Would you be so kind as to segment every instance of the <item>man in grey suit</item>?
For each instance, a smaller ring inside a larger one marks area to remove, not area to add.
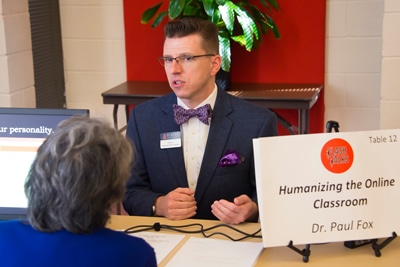
[[[190,218],[217,219],[230,224],[238,224],[245,221],[257,221],[258,211],[252,140],[258,137],[273,136],[277,134],[276,115],[270,111],[230,95],[216,86],[215,77],[221,66],[221,58],[219,54],[218,28],[209,21],[193,18],[184,18],[168,22],[165,27],[164,55],[159,60],[165,68],[169,84],[173,92],[167,95],[144,103],[134,108],[130,115],[126,136],[133,141],[136,154],[131,177],[128,182],[124,205],[125,210],[131,215],[152,216],[162,216],[174,220]]]

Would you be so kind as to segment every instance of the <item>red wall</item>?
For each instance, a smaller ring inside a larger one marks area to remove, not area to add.
[[[256,50],[248,52],[235,43],[232,48],[232,82],[255,82],[286,83],[317,83],[324,84],[325,46],[325,23],[326,1],[320,0],[297,1],[289,0],[278,0],[281,10],[272,15],[278,26],[281,34],[281,39],[275,39],[272,35],[264,36],[261,46]],[[157,58],[162,55],[163,39],[163,26],[152,29],[149,24],[141,24],[140,19],[144,10],[161,1],[157,0],[136,1],[132,0],[124,0],[124,10],[127,65],[127,80],[166,81],[166,77],[162,66],[158,63]],[[323,132],[325,127],[324,114],[323,91],[319,99],[310,112],[310,133],[316,133]],[[297,126],[297,112],[293,110],[275,110],[282,116],[293,124]],[[288,133],[280,126],[280,135]],[[256,0],[249,1],[258,4]]]

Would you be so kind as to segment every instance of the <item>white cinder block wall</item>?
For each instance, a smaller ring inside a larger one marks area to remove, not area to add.
[[[325,88],[325,120],[339,120],[341,131],[372,130],[382,128],[400,128],[400,30],[400,0],[327,0],[326,65]],[[92,116],[100,116],[112,121],[112,106],[102,104],[101,93],[106,90],[126,80],[126,71],[123,16],[123,0],[60,0],[60,6],[63,42],[67,104],[68,108],[90,108]],[[30,32],[27,23],[27,0],[0,0],[0,106],[31,106],[35,95],[32,90],[33,76],[29,36]],[[119,121],[125,120],[122,107],[119,113]],[[22,62],[22,68],[15,67]]]
[[[28,2],[25,0],[0,0],[0,91],[0,107],[35,107],[35,96],[33,66],[32,51],[30,25],[28,7]]]
[[[383,129],[387,129],[400,128],[400,28],[399,30],[400,22],[400,0],[385,0],[383,20],[383,30],[382,37],[383,35],[382,52],[382,68],[380,114],[380,127]]]
[[[60,6],[60,12],[63,43],[67,107],[70,108],[86,108],[90,109],[91,117],[106,117],[111,123],[112,119],[112,105],[104,105],[102,101],[101,93],[125,81],[126,81],[126,69],[124,31],[123,8],[123,0],[59,0]],[[119,122],[126,120],[123,106],[119,111]]]
[[[384,0],[327,0],[327,6],[325,83],[325,120],[335,120],[339,122],[340,131],[374,130],[379,129],[381,70],[382,24]]]

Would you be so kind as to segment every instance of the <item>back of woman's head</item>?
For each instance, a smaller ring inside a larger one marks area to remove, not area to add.
[[[30,170],[25,186],[25,190],[28,200],[28,219],[33,227],[41,231],[54,231],[65,229],[71,232],[80,233],[91,232],[97,229],[104,227],[109,217],[108,213],[111,205],[122,199],[125,189],[125,184],[129,176],[132,159],[132,149],[127,139],[105,122],[101,120],[78,116],[61,122],[55,130],[44,142],[40,147]]]

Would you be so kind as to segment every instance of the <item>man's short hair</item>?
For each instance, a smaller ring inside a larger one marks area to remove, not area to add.
[[[211,22],[207,20],[194,17],[185,17],[175,20],[169,21],[164,28],[164,32],[165,38],[178,38],[188,36],[194,34],[199,34],[203,40],[202,47],[206,53],[219,54],[219,43],[218,34],[219,30],[217,26]]]

